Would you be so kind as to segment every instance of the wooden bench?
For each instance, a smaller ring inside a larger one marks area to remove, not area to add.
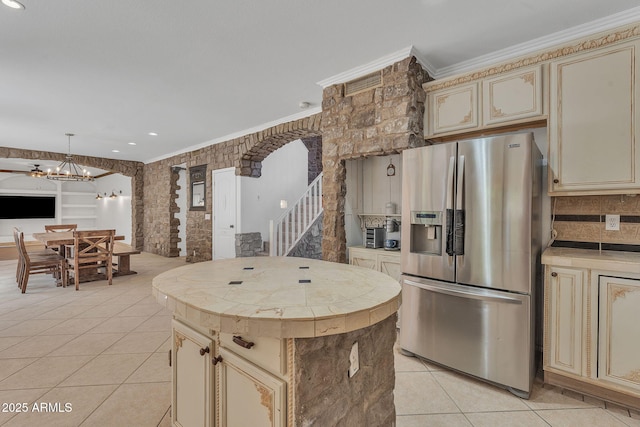
[[[114,273],[114,276],[120,276],[133,274],[137,274],[137,272],[130,270],[130,255],[141,254],[141,251],[135,249],[131,246],[127,244],[119,242],[115,242],[114,245],[113,256],[117,258],[117,269]]]

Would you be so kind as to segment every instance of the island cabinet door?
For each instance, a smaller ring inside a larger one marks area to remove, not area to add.
[[[212,356],[215,352],[214,343],[212,339],[175,320],[173,320],[172,337],[172,366],[173,370],[172,387],[172,417],[173,425],[179,427],[204,426],[214,426],[214,418],[213,410],[214,406],[213,381],[214,370],[212,366]]]
[[[599,276],[599,338],[598,379],[607,381],[631,390],[640,393],[640,316],[639,312],[640,304],[640,280],[603,276]]]
[[[286,427],[287,422],[286,401],[286,382],[265,371],[225,348],[221,347],[220,352],[223,361],[218,364],[220,386],[219,390],[220,408],[220,427],[248,426],[255,427]]]

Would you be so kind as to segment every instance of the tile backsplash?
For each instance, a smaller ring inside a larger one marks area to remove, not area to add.
[[[553,228],[558,233],[553,246],[582,247],[586,248],[611,250],[640,251],[640,196],[626,195],[608,195],[606,196],[589,196],[555,197],[551,199],[551,207],[554,218]],[[605,231],[605,217],[608,213],[620,215],[620,231]]]

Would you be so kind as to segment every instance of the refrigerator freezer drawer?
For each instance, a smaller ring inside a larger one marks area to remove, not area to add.
[[[432,361],[515,390],[520,395],[530,393],[534,372],[533,335],[531,325],[531,296],[458,285],[403,275],[402,288],[402,313],[400,329],[400,345],[403,349]]]

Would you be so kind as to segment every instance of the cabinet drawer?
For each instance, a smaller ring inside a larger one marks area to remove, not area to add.
[[[281,340],[276,338],[264,337],[257,337],[246,334],[241,335],[237,335],[226,333],[220,333],[220,346],[228,349],[261,367],[275,374],[285,375],[287,373],[286,340]],[[249,349],[234,341],[234,337],[239,337],[238,342],[242,342],[253,343]]]

